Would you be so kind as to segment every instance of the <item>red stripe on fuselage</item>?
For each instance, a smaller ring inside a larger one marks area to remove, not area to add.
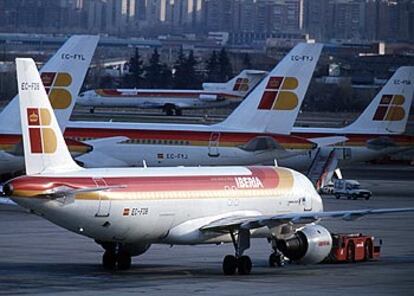
[[[185,131],[155,130],[123,129],[99,128],[67,128],[65,132],[65,137],[76,138],[100,138],[120,136],[124,136],[133,139],[144,139],[177,140],[200,141],[209,141],[211,136],[211,132]],[[254,138],[260,136],[270,136],[280,143],[311,144],[306,139],[284,135],[253,133],[238,133],[220,132],[220,142],[243,142],[245,143]]]
[[[226,93],[219,93],[197,92],[190,93],[186,92],[141,92],[133,93],[123,92],[115,90],[104,90],[96,94],[100,95],[102,99],[113,99],[117,97],[124,98],[155,98],[153,99],[160,98],[174,98],[193,99],[198,97],[202,95],[216,95],[217,97],[232,98],[242,99],[244,97],[240,96]]]
[[[0,134],[0,145],[16,145],[22,142],[22,138],[21,135],[10,135]],[[68,138],[65,139],[66,144],[70,147],[90,147],[90,145],[86,144],[76,140]]]
[[[228,176],[224,175],[210,176],[150,176],[128,177],[104,177],[103,179],[108,186],[114,186],[111,192],[162,192],[185,191],[211,191],[229,189],[247,190],[254,189],[273,189],[278,187],[280,181],[278,172],[274,168],[268,167],[248,167],[252,175],[232,175]],[[39,194],[47,190],[63,186],[69,187],[74,189],[85,188],[93,188],[97,187],[92,177],[60,177],[22,176],[11,181],[13,187],[15,191],[33,191]],[[258,178],[263,186],[242,187],[236,182],[236,178],[247,178]],[[117,188],[116,186],[123,186]]]

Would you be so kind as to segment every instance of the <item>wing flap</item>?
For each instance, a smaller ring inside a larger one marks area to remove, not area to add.
[[[265,215],[250,217],[232,217],[216,220],[200,228],[201,231],[213,231],[220,232],[232,229],[255,229],[263,227],[267,227],[271,228],[277,226],[285,224],[309,224],[324,219],[341,219],[347,221],[352,221],[367,215],[373,215],[408,212],[414,212],[414,208],[396,208],[392,209],[368,209],[345,211],[313,212],[290,213],[271,216],[272,215]]]

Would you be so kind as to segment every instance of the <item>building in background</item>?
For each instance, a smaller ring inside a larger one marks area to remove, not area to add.
[[[98,33],[124,37],[154,37],[159,35],[182,34],[192,33],[207,37],[210,32],[225,32],[229,34],[229,41],[237,44],[262,43],[270,36],[309,34],[311,38],[326,42],[331,40],[409,42],[414,41],[414,0],[408,0],[55,0],[0,0],[0,32],[47,33]]]

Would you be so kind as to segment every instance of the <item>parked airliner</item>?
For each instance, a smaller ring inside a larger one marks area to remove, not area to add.
[[[332,239],[328,229],[314,223],[325,218],[341,218],[345,220],[352,220],[365,215],[414,211],[414,208],[356,210],[323,212],[322,200],[307,177],[291,169],[272,167],[212,167],[83,169],[74,162],[68,150],[33,60],[29,59],[16,59],[23,143],[27,175],[16,178],[4,185],[4,191],[16,202],[58,225],[73,232],[92,238],[104,248],[103,266],[107,268],[129,269],[131,265],[131,256],[142,254],[153,244],[183,245],[233,243],[236,254],[226,256],[223,261],[223,272],[228,275],[236,273],[249,274],[252,268],[251,258],[243,253],[250,247],[250,238],[266,238],[271,241],[274,252],[269,259],[270,263],[279,262],[282,255],[300,263],[309,264],[321,262],[331,251]]]
[[[221,107],[229,105],[232,102],[241,102],[245,95],[254,88],[267,73],[266,71],[250,70],[243,70],[240,74],[229,81],[225,83],[203,83],[203,90],[177,90],[155,89],[99,89],[86,91],[80,94],[76,104],[89,107],[92,113],[96,107],[131,107],[145,109],[162,109],[168,115],[182,115],[182,109],[201,109]]]
[[[321,142],[334,136],[343,137],[344,141],[325,146],[306,154],[301,154],[294,158],[280,159],[279,164],[301,170],[311,169],[307,173],[312,174],[312,167],[315,168],[316,177],[324,173],[316,168],[319,162],[319,169],[326,171],[326,175],[329,179],[336,167],[342,167],[356,162],[373,160],[381,156],[404,151],[414,148],[414,135],[404,135],[414,94],[414,66],[405,66],[398,69],[363,112],[353,123],[342,128],[293,127],[292,135],[313,140],[317,139]]]
[[[289,136],[303,100],[322,49],[322,45],[302,43],[293,48],[285,57],[257,87],[253,90],[224,122],[212,125],[143,123],[98,122],[70,121],[65,132],[65,137],[85,142],[93,147],[92,151],[76,159],[87,167],[110,167],[143,166],[143,159],[148,166],[241,165],[247,165],[261,163],[305,153],[317,146],[314,142],[295,137]]]

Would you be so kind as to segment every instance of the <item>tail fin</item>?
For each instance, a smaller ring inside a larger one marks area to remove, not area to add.
[[[60,127],[64,130],[68,122],[86,74],[99,39],[98,36],[75,35],[68,39],[65,43],[49,61],[44,66],[41,70],[41,75],[42,79],[59,122]],[[0,130],[5,133],[21,134],[18,100],[18,96],[15,96],[11,102],[6,106],[0,114]]]
[[[20,107],[21,128],[22,132],[26,170],[27,175],[54,173],[78,170],[82,169],[73,161],[65,142],[41,79],[33,59],[17,59],[16,61],[16,66]]]
[[[343,129],[347,132],[383,134],[399,134],[404,133],[406,127],[413,98],[414,90],[414,67],[410,66],[405,66],[397,69],[397,70],[360,116],[351,124]]]
[[[228,93],[230,93],[241,96],[245,96],[249,92],[259,83],[264,76],[268,74],[266,71],[254,70],[244,70],[235,77],[225,83],[203,83],[203,89],[210,91],[222,91]]]
[[[284,134],[289,134],[297,117],[299,111],[322,49],[322,44],[312,44],[300,43],[294,47],[270,73],[243,101],[230,115],[226,120],[217,125],[224,129],[232,129],[255,132],[264,132]]]

